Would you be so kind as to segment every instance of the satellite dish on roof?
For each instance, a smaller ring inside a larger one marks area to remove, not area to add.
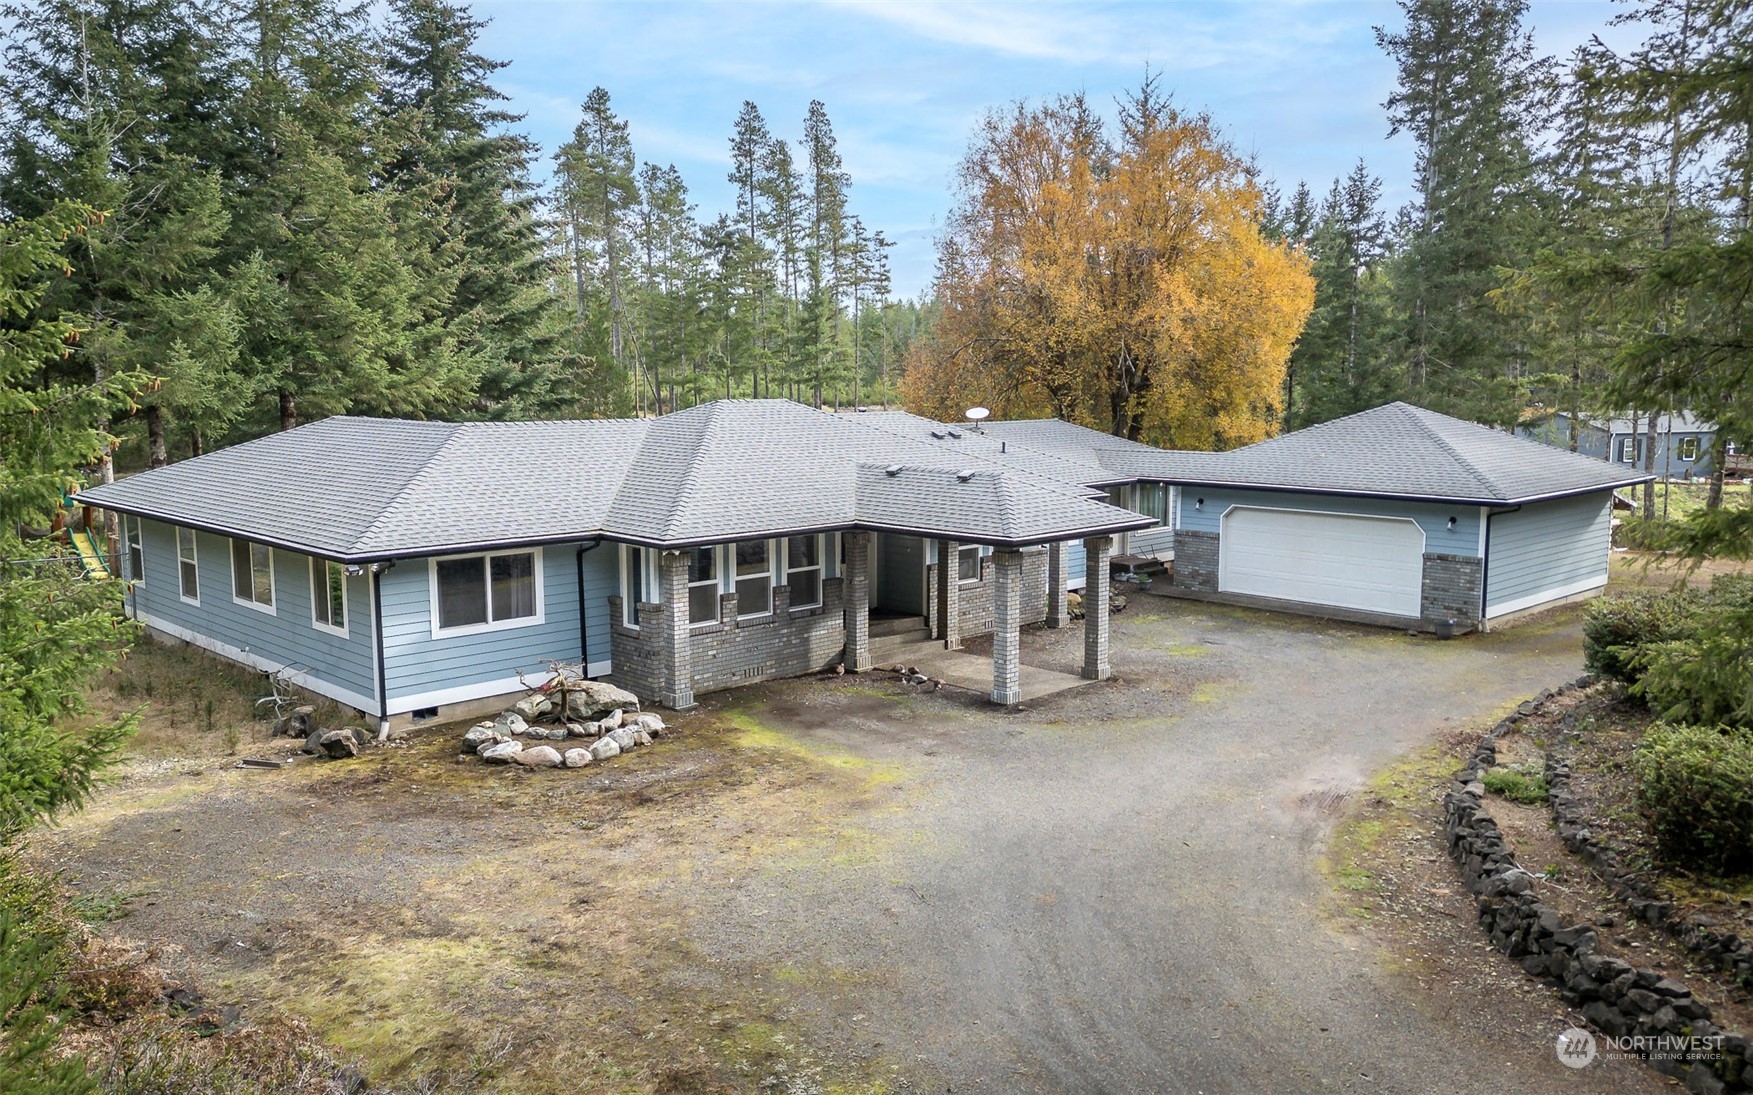
[[[969,420],[975,422],[979,422],[987,418],[991,413],[988,408],[978,406],[968,409],[965,413],[965,417]]]

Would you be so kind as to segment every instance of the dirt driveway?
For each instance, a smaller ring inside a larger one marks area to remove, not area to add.
[[[453,763],[449,736],[339,762],[269,773],[231,771],[216,761],[144,767],[35,849],[90,891],[138,895],[115,931],[158,941],[216,995],[300,1012],[390,1084],[462,1091],[1529,1092],[1654,1092],[1663,1086],[1637,1065],[1560,1066],[1551,1041],[1570,1022],[1554,997],[1508,990],[1485,996],[1400,972],[1409,960],[1340,915],[1319,864],[1325,835],[1367,775],[1409,749],[1488,720],[1529,694],[1581,672],[1574,613],[1506,633],[1450,642],[1142,596],[1114,624],[1115,669],[1120,677],[1006,715],[960,694],[919,695],[880,677],[790,682],[711,697],[658,746],[583,773],[503,771]],[[1024,656],[1051,669],[1076,665],[1080,632],[1032,634]],[[1465,962],[1509,964],[1481,946]]]

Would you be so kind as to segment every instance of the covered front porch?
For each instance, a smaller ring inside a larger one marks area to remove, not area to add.
[[[961,650],[963,630],[970,618],[986,623],[985,611],[966,612],[962,597],[978,594],[980,610],[990,603],[990,627],[979,626],[977,633],[991,632],[990,688],[985,691],[993,703],[1009,706],[1110,676],[1109,567],[1114,538],[1104,535],[1073,541],[1054,541],[1034,550],[1000,546],[985,554],[975,554],[972,544],[946,539],[936,539],[932,553],[938,562],[923,566],[923,588],[929,600],[930,646],[914,648],[940,652],[941,656],[912,655],[909,662],[928,675],[962,687],[978,687],[985,659]],[[870,629],[873,596],[878,588],[873,533],[857,530],[842,533],[842,572],[846,636],[843,664],[851,673],[869,670],[877,661]],[[1084,657],[1079,678],[1021,664],[1021,626],[1039,620],[1048,628],[1069,628],[1067,556],[1069,544],[1080,546],[1084,597]],[[1045,554],[1045,573],[1031,582],[1025,578],[1031,555]],[[1030,602],[1044,596],[1044,605]]]

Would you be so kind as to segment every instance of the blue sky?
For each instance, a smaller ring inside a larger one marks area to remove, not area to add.
[[[1411,148],[1404,139],[1389,140],[1381,105],[1393,88],[1393,67],[1374,45],[1373,26],[1398,22],[1392,3],[1027,3],[843,0],[814,3],[527,3],[477,2],[476,15],[492,20],[481,45],[484,54],[512,62],[497,81],[526,119],[522,126],[548,153],[569,137],[583,99],[598,83],[608,89],[618,113],[629,121],[638,158],[679,167],[703,216],[729,208],[728,138],[742,100],[756,101],[775,134],[797,140],[810,99],[824,100],[853,182],[852,209],[892,238],[895,292],[908,296],[930,287],[936,227],[952,202],[951,176],[976,120],[991,107],[1080,89],[1111,112],[1113,99],[1153,66],[1181,105],[1208,110],[1238,148],[1253,155],[1288,190],[1301,177],[1320,193],[1361,156],[1384,181],[1388,205],[1395,208],[1410,196]],[[1597,32],[1617,47],[1635,44],[1634,30],[1608,28],[1615,4],[1535,1],[1529,16],[1540,52],[1562,56]]]

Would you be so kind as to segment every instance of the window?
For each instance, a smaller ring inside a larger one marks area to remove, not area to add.
[[[771,541],[765,540],[739,541],[733,545],[735,568],[735,591],[738,598],[738,617],[742,618],[765,615],[772,611],[772,560]]]
[[[1700,440],[1697,436],[1682,437],[1678,443],[1677,456],[1681,461],[1695,461],[1699,458],[1700,446]]]
[[[957,556],[958,578],[960,582],[977,582],[981,576],[980,560],[982,555],[982,549],[979,544],[959,547]]]
[[[1620,439],[1619,461],[1623,463],[1632,464],[1636,463],[1636,455],[1639,441],[1634,437],[1626,437]]]
[[[311,567],[313,622],[320,629],[346,634],[346,570],[340,563],[312,558]]]
[[[231,542],[231,557],[235,600],[240,603],[272,612],[274,604],[272,551],[268,546],[234,538]]]
[[[815,535],[789,537],[786,541],[786,582],[790,591],[790,604],[792,608],[815,607],[821,605],[822,581],[822,565],[821,538]]]
[[[124,517],[123,532],[126,545],[129,578],[140,584],[144,584],[143,537],[140,519],[136,517]]]
[[[655,587],[648,587],[647,562],[647,550],[636,546],[622,545],[622,584],[623,622],[630,627],[639,627],[637,604],[656,601]]]
[[[719,594],[718,548],[714,547],[696,547],[689,550],[688,575],[689,624],[705,624],[718,622],[720,605]]]
[[[1155,519],[1159,526],[1166,526],[1168,522],[1168,486],[1160,483],[1139,484],[1136,489],[1138,500],[1137,512]]]
[[[199,593],[196,536],[194,529],[178,527],[177,534],[180,592],[182,598],[192,603],[199,603]]]
[[[535,551],[521,551],[435,560],[433,568],[436,631],[480,630],[541,620],[540,574]]]

